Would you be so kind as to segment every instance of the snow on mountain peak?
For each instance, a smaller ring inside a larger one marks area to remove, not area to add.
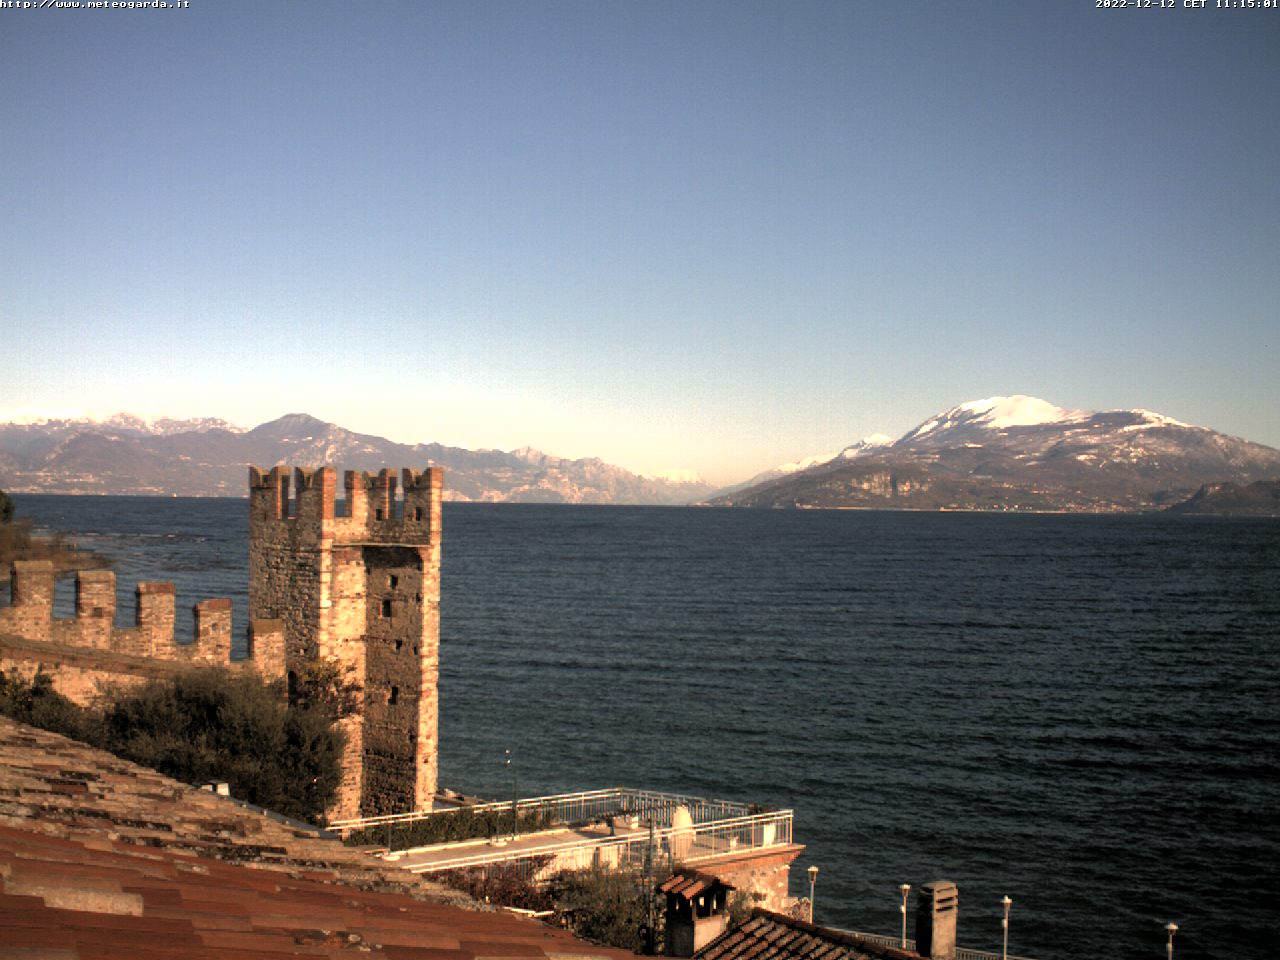
[[[948,429],[960,426],[991,430],[1001,430],[1013,427],[1069,422],[1088,415],[1082,412],[1063,409],[1038,398],[1022,395],[990,397],[961,404],[931,418],[904,436],[903,441],[920,438],[941,429]]]
[[[1145,424],[1134,425],[1135,427],[1162,426],[1194,427],[1192,425],[1144,408],[1135,408],[1131,412],[1143,418]]]
[[[997,396],[962,404],[948,413],[961,411],[977,414],[993,429],[1003,429],[1013,426],[1025,426],[1064,421],[1073,418],[1073,412],[1065,410],[1038,398],[1022,395],[1014,395],[1006,397]]]
[[[871,450],[892,445],[896,441],[891,437],[881,433],[874,433],[844,448],[838,455],[840,459],[850,459],[862,455]]]

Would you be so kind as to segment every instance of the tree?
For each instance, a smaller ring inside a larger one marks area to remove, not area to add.
[[[0,523],[6,524],[11,522],[15,511],[15,507],[12,501],[3,490],[0,490]]]
[[[341,781],[342,736],[322,707],[288,709],[277,691],[252,674],[237,674],[220,667],[202,667],[119,694],[105,709],[102,722],[102,742],[115,753],[189,784],[221,779],[228,782],[232,795],[297,819],[318,820],[332,800]]]
[[[549,891],[568,927],[576,934],[593,941],[637,952],[643,947],[641,932],[647,921],[649,890],[642,874],[632,870],[598,867],[587,870],[562,872],[551,880]]]
[[[54,690],[52,677],[39,670],[30,681],[24,679],[14,670],[7,674],[0,674],[0,713],[27,724],[89,742],[97,742],[100,734],[97,716],[91,711],[87,711]]]

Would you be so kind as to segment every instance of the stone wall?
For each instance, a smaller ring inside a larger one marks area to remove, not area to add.
[[[758,896],[756,904],[766,909],[780,912],[785,911],[790,902],[789,889],[790,866],[804,849],[802,845],[793,844],[743,853],[737,856],[697,861],[697,870],[715,876],[742,892]]]
[[[15,561],[11,569],[12,597],[10,606],[0,609],[0,670],[14,670],[28,679],[41,669],[52,676],[56,690],[79,704],[90,703],[105,685],[129,685],[168,674],[192,664],[222,664],[235,669],[253,669],[269,681],[284,679],[283,627],[278,622],[258,621],[250,623],[250,658],[240,661],[231,661],[232,605],[229,599],[204,600],[195,605],[193,642],[177,643],[174,627],[175,591],[172,582],[144,582],[137,584],[134,626],[116,627],[116,580],[114,572],[106,570],[81,571],[76,578],[76,615],[70,619],[55,619],[53,608],[55,574],[50,561]]]
[[[363,687],[363,702],[359,714],[342,722],[347,738],[343,781],[329,819],[430,808],[437,785],[437,683],[438,679],[440,530],[442,475],[440,470],[367,473],[346,471],[343,502],[336,500],[336,472],[331,468],[289,470],[278,465],[268,471],[250,466],[250,617],[279,619],[283,624],[286,667],[293,674],[301,673],[307,661],[320,657],[336,663],[345,678]],[[403,479],[403,499],[396,499],[399,479]]]

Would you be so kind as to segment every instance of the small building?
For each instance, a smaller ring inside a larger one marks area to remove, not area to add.
[[[715,876],[694,870],[686,869],[677,872],[659,886],[659,892],[666,895],[665,922],[667,956],[690,957],[725,932],[728,920],[728,893],[736,888]]]

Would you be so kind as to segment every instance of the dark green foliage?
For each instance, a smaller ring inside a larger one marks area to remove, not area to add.
[[[11,522],[13,518],[15,509],[14,505],[12,501],[3,490],[0,490],[0,523],[6,524]]]
[[[455,811],[435,814],[422,820],[410,823],[368,827],[350,834],[345,842],[351,845],[385,845],[392,849],[403,849],[440,843],[499,836],[512,833],[512,816],[510,808],[477,812],[465,807]],[[556,824],[552,816],[544,811],[529,811],[520,813],[517,833],[526,833],[546,829]]]
[[[103,713],[103,736],[114,752],[186,783],[226,780],[233,796],[298,819],[317,820],[339,786],[342,739],[324,711],[317,709],[288,709],[275,692],[251,674],[234,674],[222,668],[204,668],[184,673],[170,681],[155,681],[119,697]]]
[[[341,780],[342,737],[324,708],[287,708],[277,687],[266,685],[254,674],[235,674],[223,668],[204,667],[191,670],[169,680],[155,680],[135,689],[115,692],[100,712],[79,707],[53,690],[51,677],[39,673],[32,682],[0,675],[0,714],[87,742],[191,785],[214,780],[227,781],[233,796],[297,819],[316,821],[331,801]]]
[[[54,690],[52,677],[39,671],[31,681],[23,680],[14,672],[7,675],[0,674],[0,713],[21,722],[80,740],[95,742],[101,737],[100,719],[94,712],[85,710]]]
[[[584,871],[566,871],[556,876],[549,884],[549,892],[569,929],[588,940],[637,952],[643,947],[642,932],[648,921],[647,912],[650,894],[642,872],[601,868]]]
[[[363,688],[351,678],[352,668],[342,669],[335,660],[317,658],[297,665],[288,694],[289,704],[293,708],[317,709],[334,721],[356,714],[362,703]]]
[[[561,924],[585,939],[640,953],[644,945],[643,934],[648,921],[651,892],[642,872],[604,868],[561,872],[542,884],[533,879],[550,864],[552,857],[546,855],[529,864],[499,864],[435,874],[434,878],[487,903],[539,911],[554,910]]]
[[[475,899],[492,904],[536,911],[555,910],[555,903],[547,888],[528,879],[530,875],[535,875],[549,864],[553,858],[545,856],[523,864],[501,864],[442,872],[432,877],[451,887],[466,892]]]

